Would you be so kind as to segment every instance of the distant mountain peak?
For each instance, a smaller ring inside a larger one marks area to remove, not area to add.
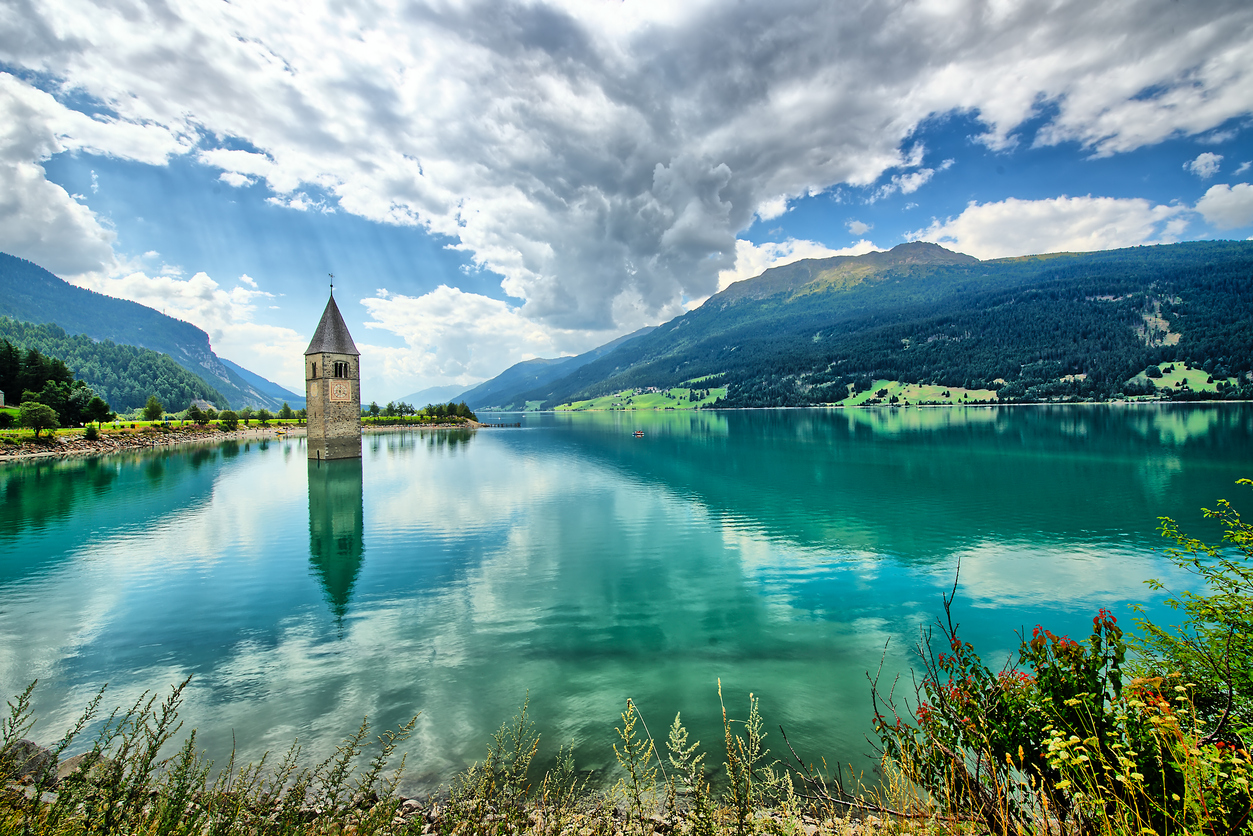
[[[899,263],[938,263],[949,264],[978,262],[979,258],[947,249],[940,245],[931,242],[919,241],[914,241],[900,244],[890,250],[885,254],[895,257]]]
[[[714,296],[706,304],[713,303],[715,307],[723,307],[743,299],[762,299],[782,294],[794,297],[817,293],[846,291],[872,278],[894,271],[919,266],[935,266],[978,263],[978,258],[949,250],[931,242],[914,241],[898,245],[887,251],[874,251],[860,255],[807,259],[768,269],[757,277],[737,282]]]

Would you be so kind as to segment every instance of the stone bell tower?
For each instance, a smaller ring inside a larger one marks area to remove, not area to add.
[[[307,446],[309,460],[361,458],[360,389],[359,353],[354,343],[332,295],[328,302],[316,331],[305,353],[307,416]]]

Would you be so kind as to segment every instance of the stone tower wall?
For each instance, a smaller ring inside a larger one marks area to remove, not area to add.
[[[361,457],[360,390],[359,356],[323,353],[305,356],[308,438],[308,458],[319,460]],[[337,379],[332,373],[336,362],[348,364],[347,376]],[[338,383],[346,388],[346,397],[336,395],[335,388]]]

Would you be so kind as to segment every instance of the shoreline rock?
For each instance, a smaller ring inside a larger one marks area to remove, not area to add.
[[[144,430],[102,433],[98,439],[90,441],[80,434],[49,437],[12,444],[0,444],[0,464],[11,461],[97,456],[117,453],[141,451],[199,443],[213,443],[230,440],[272,440],[307,436],[307,426],[282,425],[281,427],[264,427],[252,426],[231,431],[207,427],[173,427],[167,430]],[[457,429],[477,429],[487,426],[473,421],[453,424],[364,426],[363,433]]]

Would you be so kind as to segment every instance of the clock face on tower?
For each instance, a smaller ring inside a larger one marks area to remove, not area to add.
[[[342,381],[331,381],[330,396],[330,401],[351,401],[351,393],[349,383]]]

